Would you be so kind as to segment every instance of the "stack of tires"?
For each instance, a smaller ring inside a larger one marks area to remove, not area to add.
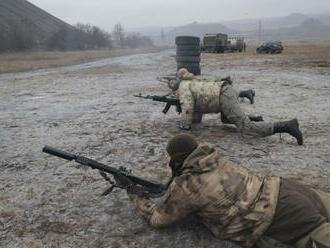
[[[186,68],[187,70],[195,75],[200,75],[201,73],[200,60],[201,48],[200,43],[200,39],[199,37],[189,36],[177,36],[175,42],[177,47],[176,50],[176,54],[177,70],[181,69],[182,68]]]

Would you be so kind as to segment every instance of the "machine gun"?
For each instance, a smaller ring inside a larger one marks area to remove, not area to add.
[[[134,95],[132,96],[146,99],[151,99],[154,101],[164,102],[166,103],[165,107],[162,112],[165,114],[166,114],[173,104],[174,107],[175,105],[176,107],[176,111],[180,114],[182,111],[181,105],[179,100],[174,97],[169,97],[168,95],[162,96],[151,95],[143,96],[140,94],[138,95]]]
[[[97,169],[100,173],[103,178],[112,185],[101,195],[108,195],[115,187],[127,189],[127,188],[133,186],[131,185],[122,186],[116,184],[108,177],[106,173],[111,174],[115,176],[125,177],[136,186],[138,187],[139,191],[142,194],[148,197],[154,198],[162,196],[166,192],[167,186],[163,184],[156,183],[142,178],[137,177],[131,174],[130,174],[128,170],[122,167],[118,169],[106,165],[85,157],[77,155],[48,146],[45,146],[42,151],[51,155],[55,156],[71,161],[73,160],[78,163],[89,167],[93,169]]]

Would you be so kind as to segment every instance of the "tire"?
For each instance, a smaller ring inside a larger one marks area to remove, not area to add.
[[[176,55],[179,56],[200,56],[201,52],[200,50],[179,50],[177,49]]]
[[[192,62],[177,62],[177,67],[183,68],[190,67],[196,67],[201,65],[197,62],[196,63]]]
[[[175,40],[176,45],[200,45],[200,39],[199,37],[191,36],[177,36]]]
[[[180,62],[185,63],[185,62],[192,63],[199,63],[200,61],[200,57],[198,56],[177,56],[176,59],[177,62],[182,63]]]
[[[201,50],[201,46],[199,45],[178,45],[177,48],[177,50]]]

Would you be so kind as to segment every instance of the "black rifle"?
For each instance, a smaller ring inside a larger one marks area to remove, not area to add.
[[[126,169],[122,167],[119,169],[114,168],[85,157],[72,154],[68,152],[59,150],[59,149],[48,146],[45,146],[42,151],[49,154],[71,161],[73,160],[78,163],[93,168],[91,169],[96,169],[100,171],[100,173],[106,180],[110,182],[111,187],[104,192],[103,195],[108,195],[115,187],[124,188],[126,186],[120,186],[115,184],[107,177],[105,173],[108,173],[114,175],[118,175],[126,177],[136,185],[140,186],[141,191],[143,191],[143,194],[149,197],[158,197],[162,196],[167,188],[166,185],[153,182],[135,176],[130,174]]]
[[[138,95],[134,95],[134,97],[144,98],[145,99],[151,99],[154,101],[165,102],[166,104],[166,105],[162,112],[165,114],[166,114],[172,105],[175,106],[176,106],[176,111],[180,114],[182,111],[181,105],[179,100],[178,99],[174,97],[170,97],[166,95],[165,96],[161,96],[151,95],[143,96],[140,94]]]
[[[158,81],[168,83],[172,80],[174,80],[178,78],[175,76],[158,76],[157,79]]]

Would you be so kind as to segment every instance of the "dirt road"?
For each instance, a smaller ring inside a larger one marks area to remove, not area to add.
[[[137,175],[156,180],[166,182],[170,174],[166,164],[164,153],[167,139],[180,131],[175,128],[176,115],[173,108],[166,116],[162,112],[163,104],[132,97],[137,93],[160,95],[167,92],[166,86],[155,80],[157,75],[171,73],[175,71],[174,50],[159,53],[118,57],[81,65],[23,73],[0,75],[0,247],[50,247],[222,247],[223,243],[215,238],[203,227],[189,219],[172,227],[159,230],[151,229],[136,213],[123,191],[117,190],[107,197],[99,196],[108,186],[96,171],[88,170],[41,152],[43,145],[49,145],[90,157],[114,166],[126,166]],[[230,59],[223,55],[203,56],[203,72],[205,77],[232,75],[236,89],[255,88],[256,93],[256,104],[241,103],[248,113],[261,113],[266,121],[287,120],[297,116],[305,138],[304,146],[297,146],[295,140],[288,135],[254,138],[236,132],[235,127],[221,124],[218,115],[209,115],[192,132],[199,140],[216,144],[221,153],[242,166],[257,173],[298,178],[301,182],[325,189],[330,190],[330,72],[319,72],[306,69],[288,68],[285,56],[278,55],[270,56],[241,57]]]

